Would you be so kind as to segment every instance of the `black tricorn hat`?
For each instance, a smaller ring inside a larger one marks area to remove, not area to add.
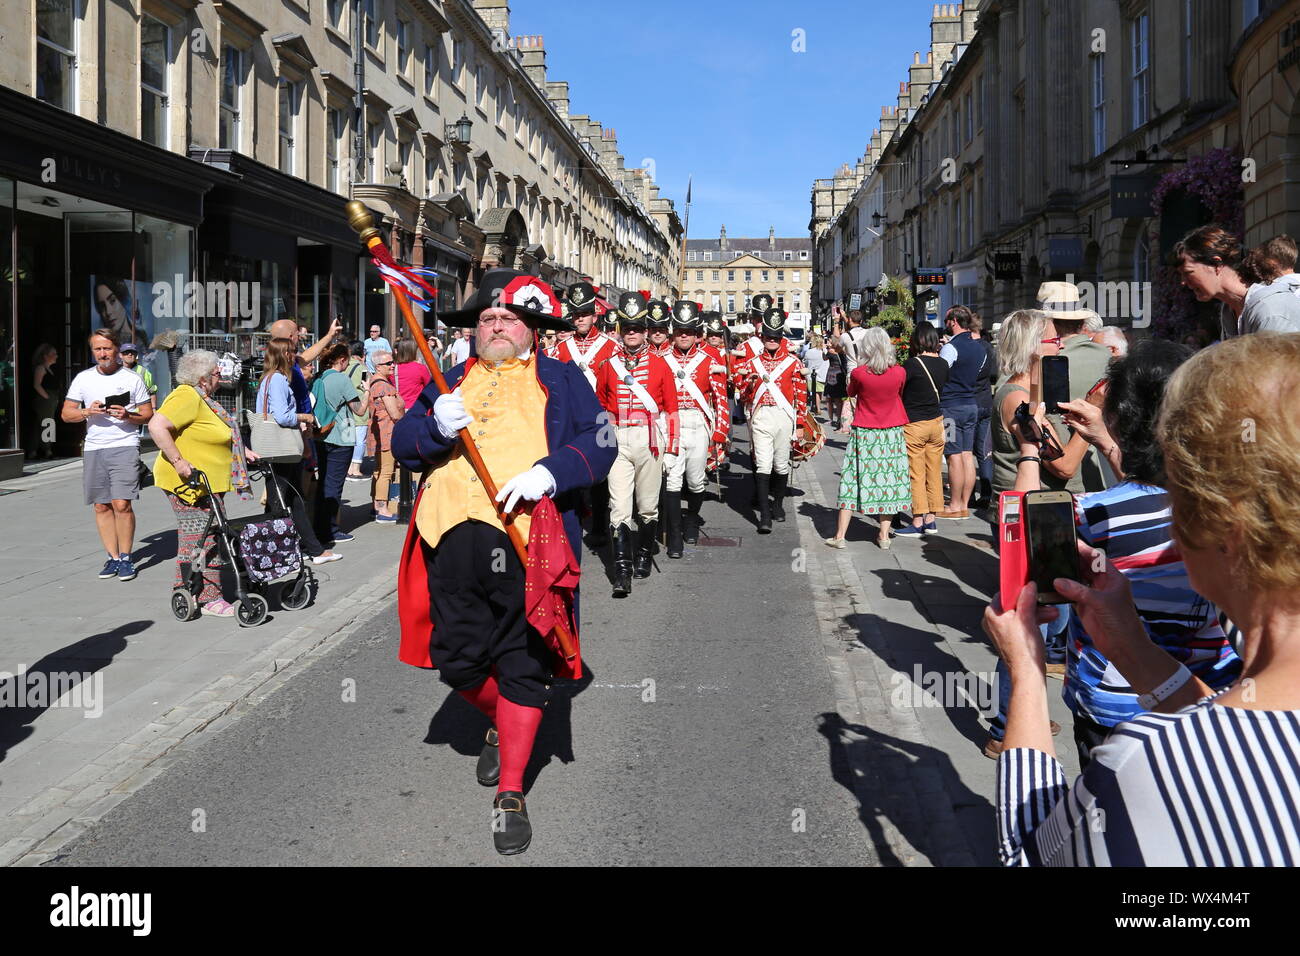
[[[509,269],[492,269],[485,272],[479,285],[461,309],[437,316],[445,325],[466,328],[477,327],[482,311],[494,307],[503,307],[523,318],[532,320],[539,329],[551,329],[561,331],[573,331],[572,325],[562,317],[560,303],[550,285],[536,276]]]
[[[659,299],[652,299],[646,304],[647,314],[647,324],[650,329],[668,329],[671,321],[671,313],[666,303]]]
[[[645,326],[647,321],[646,308],[646,302],[639,292],[626,292],[619,297],[617,305],[617,312],[621,327],[626,328],[629,324],[641,326]]]
[[[692,301],[683,299],[676,302],[673,307],[673,324],[675,331],[698,332],[702,331],[703,323],[702,316],[698,304]]]
[[[596,291],[590,282],[580,281],[569,286],[565,292],[565,304],[567,308],[569,317],[588,314],[594,312],[596,308]]]
[[[774,304],[772,296],[767,293],[759,293],[752,298],[751,303],[751,312],[758,316],[767,313],[772,308]]]
[[[760,337],[771,337],[776,336],[785,337],[785,314],[780,308],[769,308],[762,314],[760,326],[757,330]]]

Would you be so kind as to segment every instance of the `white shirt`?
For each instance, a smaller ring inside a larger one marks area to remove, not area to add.
[[[845,355],[846,369],[846,374],[850,374],[860,363],[859,358],[862,340],[866,337],[866,330],[860,326],[849,329],[841,335],[840,342]]]
[[[122,366],[112,374],[103,374],[95,367],[82,371],[74,378],[66,395],[67,400],[76,401],[87,407],[96,401],[103,402],[109,397],[129,393],[131,406],[138,406],[148,402],[150,398],[148,390],[140,376]],[[139,425],[113,418],[106,414],[95,414],[88,417],[85,450],[94,450],[119,447],[139,447]]]
[[[453,366],[464,362],[468,359],[470,350],[470,344],[467,336],[462,338],[453,340],[449,347],[449,351],[453,358]]]

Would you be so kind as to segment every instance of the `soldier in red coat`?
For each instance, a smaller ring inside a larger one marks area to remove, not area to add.
[[[657,356],[662,357],[673,347],[670,339],[671,313],[667,304],[661,300],[652,298],[647,301],[646,310],[648,331],[647,335],[649,348]]]
[[[597,310],[597,294],[591,283],[583,281],[572,284],[565,292],[567,317],[576,330],[558,344],[554,358],[577,365],[594,391],[596,385],[596,368],[618,350],[618,344],[615,339],[596,328]],[[607,529],[609,522],[609,487],[606,479],[592,485],[590,490],[591,530],[588,540],[591,546],[601,548],[608,544]]]
[[[729,408],[734,403],[733,366],[735,362],[728,343],[728,331],[720,312],[710,311],[701,314],[704,321],[706,340],[704,347],[713,355],[716,363],[715,372],[721,372],[724,377]],[[722,473],[730,472],[729,460],[731,445],[730,430],[724,442],[711,446],[708,464],[709,470],[717,469]]]
[[[680,426],[680,453],[666,459],[665,494],[666,553],[670,559],[683,557],[683,542],[695,544],[698,539],[701,506],[707,481],[707,466],[711,447],[725,442],[729,430],[730,418],[726,394],[725,369],[720,367],[717,356],[699,341],[703,325],[698,304],[681,299],[674,306],[673,347],[664,356],[676,386]],[[683,492],[688,502],[688,514],[684,520],[681,510]]]
[[[737,368],[738,390],[746,406],[749,421],[754,464],[759,534],[771,533],[772,520],[785,521],[783,502],[788,485],[792,439],[803,436],[798,424],[806,414],[807,388],[799,358],[789,353],[784,332],[784,312],[773,307],[763,315],[759,329],[764,350],[760,355],[740,363]]]
[[[662,456],[678,454],[678,409],[676,391],[666,362],[651,352],[646,340],[646,305],[640,294],[631,292],[622,295],[617,306],[623,345],[598,367],[596,395],[604,409],[608,412],[617,437],[619,455],[609,473],[611,533],[615,575],[613,597],[626,597],[631,591],[631,577],[645,578],[649,576],[658,528],[659,500],[663,474]],[[632,524],[634,512],[638,526],[634,542]]]

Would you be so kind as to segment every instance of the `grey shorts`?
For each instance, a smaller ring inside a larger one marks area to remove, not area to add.
[[[87,449],[83,455],[83,487],[87,504],[106,504],[116,500],[135,500],[139,497],[138,474],[139,449],[135,445],[102,449]]]

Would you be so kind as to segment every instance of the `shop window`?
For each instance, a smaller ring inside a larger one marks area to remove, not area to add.
[[[36,6],[37,57],[36,62],[36,95],[38,99],[71,112],[76,112],[76,46],[78,29],[77,0],[41,0]]]
[[[141,140],[166,149],[168,142],[168,96],[171,53],[170,42],[170,30],[165,24],[147,15],[142,15],[141,23]]]
[[[219,148],[239,151],[241,143],[240,114],[243,80],[243,58],[242,51],[227,43],[222,50],[220,103],[219,110]]]
[[[279,82],[278,91],[279,100],[278,113],[278,140],[279,168],[281,172],[293,175],[296,167],[295,144],[295,136],[300,98],[300,85],[292,80],[282,77]]]

